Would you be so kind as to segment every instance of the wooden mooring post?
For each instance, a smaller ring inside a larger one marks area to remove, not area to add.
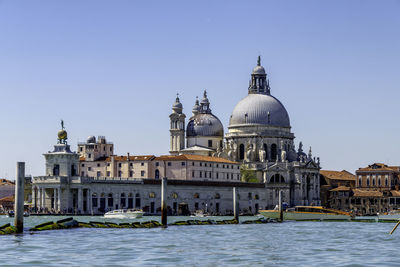
[[[239,207],[237,199],[237,192],[236,187],[233,187],[233,206],[234,218],[238,223],[239,221]]]
[[[24,194],[25,166],[25,162],[17,162],[16,173],[15,193],[14,214],[15,217],[14,224],[17,229],[16,233],[22,233],[23,231],[23,224],[24,216],[23,218],[24,208]]]
[[[397,228],[399,226],[400,222],[400,219],[395,226],[389,234],[391,235]]]
[[[282,192],[280,189],[279,194],[279,200],[278,204],[279,212],[279,222],[283,222],[283,213],[282,198]]]
[[[163,226],[167,226],[167,205],[166,201],[167,193],[167,179],[165,176],[163,179],[162,177],[161,190],[161,222]]]

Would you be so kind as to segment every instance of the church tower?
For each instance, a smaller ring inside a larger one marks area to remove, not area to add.
[[[173,112],[170,115],[170,138],[171,136],[170,145],[170,154],[174,155],[178,155],[180,150],[184,149],[185,139],[185,117],[186,117],[184,113],[182,113],[183,109],[183,105],[180,102],[179,95],[177,94],[176,100],[172,107]]]

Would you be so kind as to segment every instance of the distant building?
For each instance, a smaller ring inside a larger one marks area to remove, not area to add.
[[[350,197],[352,194],[352,190],[355,186],[355,175],[345,170],[340,171],[324,170],[320,170],[321,196],[321,201],[322,206],[343,210],[351,210],[351,203]]]
[[[354,205],[353,206],[354,210],[362,214],[372,214],[381,213],[400,208],[400,199],[399,182],[400,166],[389,166],[382,163],[375,163],[363,168],[359,168],[356,172],[356,186],[353,192]]]
[[[168,202],[170,214],[185,214],[185,212],[193,212],[198,209],[202,209],[214,214],[232,214],[232,188],[237,187],[239,194],[239,204],[241,212],[248,213],[255,213],[261,208],[269,208],[275,206],[277,202],[276,195],[272,196],[263,183],[244,183],[240,181],[240,164],[223,158],[197,155],[135,156],[117,156],[111,154],[113,148],[103,137],[100,145],[93,138],[89,138],[86,144],[78,144],[78,153],[72,151],[66,141],[66,131],[63,132],[53,150],[44,154],[46,162],[46,175],[32,178],[32,209],[42,212],[92,214],[100,214],[110,210],[122,208],[140,208],[149,213],[154,214],[160,211],[160,178],[168,177]],[[288,200],[288,195],[283,199]]]

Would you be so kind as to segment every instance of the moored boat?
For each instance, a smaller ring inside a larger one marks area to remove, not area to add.
[[[124,209],[120,209],[116,210],[110,211],[104,214],[104,217],[107,218],[117,218],[119,219],[140,218],[142,217],[144,213],[142,210]]]
[[[349,220],[352,218],[351,213],[338,210],[326,208],[319,206],[297,206],[294,208],[290,208],[283,211],[283,220],[294,220],[298,221],[311,220]],[[275,210],[261,210],[258,212],[266,218],[275,219],[279,219],[280,215],[279,210],[273,209]]]

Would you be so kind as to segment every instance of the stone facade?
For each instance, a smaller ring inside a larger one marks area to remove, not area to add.
[[[288,191],[289,197],[289,205],[321,205],[320,196],[319,171],[320,167],[319,158],[312,157],[311,146],[308,154],[304,153],[301,141],[296,152],[294,142],[294,135],[291,131],[289,116],[283,104],[277,99],[271,95],[271,91],[267,75],[259,57],[257,65],[252,72],[247,95],[236,105],[231,114],[227,133],[223,135],[223,126],[217,117],[211,113],[210,104],[205,91],[200,104],[197,99],[192,111],[193,113],[187,125],[186,134],[187,147],[177,152],[181,154],[211,155],[217,157],[224,158],[241,164],[254,173],[258,182],[263,183],[272,190],[281,190]],[[172,108],[173,112],[170,117],[177,113],[175,106],[179,106],[179,114],[183,114],[183,107],[178,97]],[[171,131],[171,139],[174,132]],[[177,151],[170,153],[175,155]]]

